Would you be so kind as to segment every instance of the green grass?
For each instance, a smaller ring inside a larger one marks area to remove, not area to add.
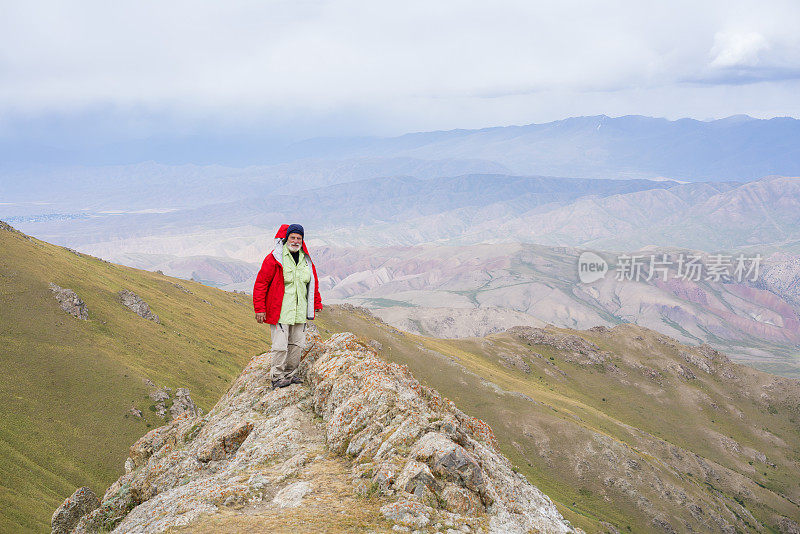
[[[212,407],[251,356],[268,349],[269,332],[253,321],[251,297],[225,292],[188,281],[179,281],[192,295],[174,286],[170,277],[107,263],[95,258],[75,255],[68,250],[0,229],[0,365],[5,375],[0,383],[0,532],[46,532],[54,509],[79,486],[87,485],[100,494],[120,475],[129,446],[150,429],[164,424],[150,407],[145,377],[160,386],[189,388],[194,401],[206,411]],[[82,322],[61,310],[48,287],[49,281],[75,291],[88,305],[90,319]],[[140,318],[117,301],[116,293],[124,287],[135,292],[160,316],[161,325]],[[130,407],[142,409],[142,420],[127,414]]]

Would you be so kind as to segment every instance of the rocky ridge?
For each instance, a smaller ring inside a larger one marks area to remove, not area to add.
[[[73,529],[53,526],[55,532],[95,532],[112,529],[116,532],[160,532],[185,525],[194,528],[210,521],[278,513],[283,509],[314,507],[330,497],[331,487],[338,487],[337,502],[360,497],[381,506],[361,530],[383,531],[415,529],[428,532],[576,532],[547,497],[513,469],[509,461],[498,451],[495,436],[486,424],[461,412],[452,402],[414,380],[407,367],[379,359],[374,348],[349,333],[336,334],[324,343],[316,332],[309,332],[308,343],[300,368],[306,383],[276,390],[269,388],[270,354],[255,356],[215,407],[205,416],[193,417],[189,411],[145,435],[131,447],[125,474],[109,487],[98,507],[82,516]],[[344,466],[335,482],[320,483],[324,465]],[[336,518],[349,516],[345,509]]]

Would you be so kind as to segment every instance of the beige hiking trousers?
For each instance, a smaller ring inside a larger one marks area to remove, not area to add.
[[[295,377],[301,358],[302,352],[305,347],[306,331],[307,323],[291,324],[291,325],[280,323],[274,325],[270,324],[272,361],[271,370],[271,380],[275,381]]]

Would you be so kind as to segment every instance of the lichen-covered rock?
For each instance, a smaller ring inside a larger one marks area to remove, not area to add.
[[[486,494],[486,482],[481,468],[468,452],[462,447],[447,437],[437,432],[430,432],[425,435],[415,446],[411,453],[414,458],[426,461],[433,471],[446,480],[454,482],[480,495]]]
[[[133,311],[139,316],[160,324],[160,320],[158,316],[152,312],[148,304],[133,292],[127,289],[118,292],[118,296],[123,305],[124,305]]]
[[[458,514],[467,515],[474,515],[484,510],[484,508],[478,496],[462,487],[456,484],[448,483],[444,488],[441,493],[442,498],[446,504],[447,509]]]
[[[71,532],[83,516],[93,511],[100,505],[100,501],[92,490],[87,487],[83,487],[76,490],[70,497],[66,499],[53,515],[51,521],[52,534],[63,534]]]
[[[51,282],[49,286],[59,304],[61,309],[79,319],[84,320],[88,320],[88,308],[84,302],[73,290],[62,288],[56,284]]]
[[[423,528],[431,522],[431,517],[434,513],[434,509],[411,499],[404,499],[386,505],[381,508],[381,513],[388,519],[398,524],[404,525],[416,528]]]
[[[409,460],[397,478],[395,485],[408,493],[413,494],[420,498],[423,496],[425,489],[435,492],[439,490],[439,486],[427,465],[413,460]]]
[[[452,514],[488,513],[491,532],[574,532],[573,527],[562,518],[549,498],[512,470],[509,461],[499,453],[496,439],[487,424],[463,413],[450,401],[416,381],[406,367],[376,358],[373,349],[352,334],[342,333],[331,337],[308,369],[314,408],[325,420],[328,445],[337,453],[355,456],[354,478],[372,475],[372,485],[385,495],[398,495],[404,505],[387,506],[385,515],[395,522],[420,529],[430,518]],[[591,346],[570,339],[582,350],[593,350]],[[470,518],[460,516],[463,523]]]
[[[252,430],[254,425],[250,422],[242,422],[229,432],[219,437],[198,452],[197,457],[201,462],[206,462],[214,460],[220,460],[228,456],[235,454],[236,452]]]
[[[177,441],[176,432],[176,425],[174,423],[151,430],[130,447],[129,452],[129,457],[132,461],[135,468],[143,466],[148,459],[168,443],[175,444]]]
[[[463,413],[450,401],[416,381],[406,367],[377,359],[374,348],[350,334],[337,334],[324,342],[310,329],[299,372],[307,377],[305,384],[274,389],[270,385],[270,354],[255,356],[214,408],[202,417],[187,409],[170,423],[149,432],[131,447],[124,474],[106,491],[100,507],[82,517],[74,532],[162,532],[224,511],[229,515],[242,506],[272,506],[273,514],[284,508],[312,506],[325,487],[318,486],[315,464],[326,461],[326,455],[347,463],[337,484],[350,494],[379,495],[381,515],[401,528],[422,528],[439,523],[474,532],[527,532],[558,533],[575,532],[545,496],[511,469],[509,461],[498,452],[496,439],[488,425]]]
[[[104,496],[101,505],[90,513],[82,517],[71,533],[75,534],[92,534],[111,531],[129,512],[135,505],[130,493],[130,485],[127,478],[123,477],[113,485]]]

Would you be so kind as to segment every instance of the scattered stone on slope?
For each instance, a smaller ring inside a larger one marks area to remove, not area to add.
[[[528,344],[533,345],[539,344],[551,346],[563,352],[563,356],[569,361],[581,364],[603,364],[609,357],[596,345],[575,334],[566,334],[549,331],[545,329],[522,326],[515,326],[506,331]]]
[[[164,388],[157,388],[149,393],[149,397],[152,401],[157,402],[164,402],[169,400],[171,392],[171,388],[162,387]]]
[[[100,501],[92,490],[87,487],[81,487],[74,492],[54,513],[51,520],[51,524],[52,534],[65,534],[71,532],[81,518],[94,510],[100,505]]]
[[[88,320],[88,309],[83,300],[79,298],[73,290],[62,288],[56,284],[51,282],[49,285],[50,290],[54,293],[55,298],[59,302],[61,309],[79,319],[84,320]]]
[[[176,391],[172,406],[170,408],[170,414],[173,419],[177,419],[187,412],[192,418],[202,414],[202,410],[199,409],[192,400],[188,388],[178,388]]]
[[[186,293],[191,294],[192,294],[192,292],[183,286],[177,283],[173,282],[171,282],[171,284],[180,290]]]
[[[31,241],[32,238],[28,235],[18,230],[9,224],[4,221],[0,220],[0,229],[11,232],[17,234],[26,239]]]
[[[211,412],[201,417],[185,412],[168,424],[149,432],[131,447],[125,474],[106,491],[100,507],[82,517],[74,532],[95,532],[117,528],[115,532],[162,532],[172,527],[191,524],[224,509],[228,515],[245,506],[241,513],[274,515],[299,504],[310,507],[327,488],[318,486],[316,470],[328,461],[350,466],[340,476],[349,496],[377,494],[383,505],[375,523],[417,528],[435,524],[481,532],[523,532],[564,533],[576,530],[559,514],[550,499],[512,470],[510,462],[498,452],[495,436],[486,424],[459,411],[453,403],[415,380],[406,366],[385,362],[351,333],[337,334],[324,343],[315,332],[310,332],[300,371],[309,383],[272,390],[269,378],[270,354],[255,356]],[[304,496],[314,494],[312,502]]]
[[[130,290],[124,289],[118,293],[119,298],[123,305],[124,305],[133,311],[139,316],[159,324],[160,322],[158,315],[154,314],[147,303]]]
[[[185,414],[194,417],[202,415],[202,410],[197,407],[191,398],[188,388],[178,388],[173,399],[172,394],[172,389],[165,387],[157,388],[152,381],[146,379],[146,382],[152,389],[148,396],[155,403],[152,407],[157,415],[158,415],[166,420],[168,411],[171,419],[175,419]],[[170,400],[172,401],[168,409]]]
[[[530,366],[520,355],[504,352],[499,352],[500,362],[502,366],[512,369],[516,369],[528,374],[532,373]]]
[[[149,398],[155,403],[154,407],[156,414],[163,418],[166,418],[167,409],[166,404],[169,401],[171,392],[171,388],[162,387],[164,388],[158,388],[149,393]]]
[[[787,517],[781,517],[778,524],[781,534],[800,534],[800,524],[793,520]]]
[[[688,366],[679,363],[675,366],[675,370],[678,374],[680,376],[688,380],[692,380],[696,379],[696,376]]]
[[[688,351],[681,351],[680,355],[686,362],[691,364],[708,374],[712,374],[713,370],[711,366],[713,364],[710,360],[699,355],[694,354]]]

